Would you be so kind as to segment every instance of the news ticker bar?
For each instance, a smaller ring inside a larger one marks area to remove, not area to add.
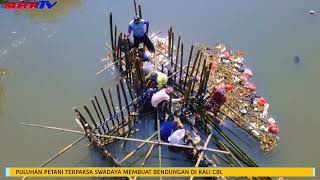
[[[271,177],[316,177],[315,172],[316,168],[310,167],[311,168],[305,167],[247,167],[213,168],[209,167],[199,168],[187,168],[183,167],[179,168],[178,167],[172,168],[149,168],[151,167],[143,168],[123,167],[119,168],[115,167],[98,168],[94,167],[86,167],[66,168],[68,167],[32,168],[7,167],[5,170],[5,177],[22,177],[26,176],[33,177],[123,177],[128,176],[151,177],[156,177],[160,176],[165,177],[188,177],[192,176],[197,177],[214,177],[212,176],[221,177],[221,176],[228,177],[247,177],[245,176],[260,177],[266,176]]]

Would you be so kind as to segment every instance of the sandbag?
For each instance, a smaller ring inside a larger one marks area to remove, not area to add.
[[[174,131],[172,135],[169,136],[168,141],[173,144],[184,144],[184,138],[186,133],[185,129],[181,129]]]

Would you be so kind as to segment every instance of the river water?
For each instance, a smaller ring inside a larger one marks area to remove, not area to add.
[[[112,10],[115,22],[121,31],[126,31],[128,23],[134,15],[132,1],[111,1],[97,0],[93,2],[77,0],[60,1],[51,11],[16,12],[0,9],[0,65],[17,73],[3,77],[0,81],[0,137],[1,147],[0,154],[1,180],[4,166],[38,166],[61,149],[76,139],[78,135],[22,126],[19,122],[27,122],[76,129],[72,107],[88,103],[89,97],[98,93],[100,87],[109,88],[113,86],[112,72],[107,72],[100,76],[95,75],[103,66],[101,59],[106,51],[104,43],[109,42],[108,15]],[[319,131],[320,123],[318,118],[320,83],[319,59],[320,45],[320,1],[314,0],[253,1],[249,0],[204,1],[179,0],[147,1],[137,1],[142,4],[144,17],[151,22],[151,32],[162,31],[163,37],[171,25],[181,37],[184,43],[189,46],[193,43],[206,43],[210,44],[223,43],[246,52],[246,64],[254,70],[254,80],[258,87],[257,91],[268,99],[271,108],[271,112],[278,121],[281,128],[280,143],[278,149],[271,155],[253,155],[260,166],[272,166],[319,167],[320,157]],[[82,142],[55,161],[49,166],[97,166],[101,164],[101,157],[87,148],[87,141]],[[295,56],[299,56],[301,60],[299,64],[295,64],[293,60]],[[312,9],[319,13],[314,15],[307,14]]]

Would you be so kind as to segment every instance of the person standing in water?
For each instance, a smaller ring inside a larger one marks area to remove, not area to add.
[[[130,37],[132,31],[133,31],[133,35],[134,43],[133,47],[138,48],[140,43],[144,43],[149,51],[152,53],[156,52],[153,44],[149,38],[148,36],[149,26],[149,22],[143,19],[139,19],[141,18],[138,16],[137,16],[129,23],[127,37]],[[145,28],[146,26],[146,30]]]

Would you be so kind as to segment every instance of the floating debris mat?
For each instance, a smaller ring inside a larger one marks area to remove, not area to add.
[[[192,69],[196,68],[199,73],[191,74],[188,78],[196,83],[192,83],[192,92],[198,95],[196,100],[202,109],[206,111],[205,114],[212,118],[219,119],[223,121],[226,117],[234,122],[253,136],[259,140],[261,148],[264,152],[269,152],[276,148],[279,140],[278,134],[279,132],[279,128],[276,124],[275,119],[268,115],[269,105],[265,98],[259,95],[256,91],[256,87],[254,83],[250,82],[250,78],[253,76],[253,72],[244,65],[244,52],[231,50],[231,48],[228,48],[224,45],[220,44],[215,46],[197,45],[196,48],[200,54],[198,54],[198,64],[195,65],[191,65]],[[205,84],[203,84],[204,74],[206,74],[207,78]]]

